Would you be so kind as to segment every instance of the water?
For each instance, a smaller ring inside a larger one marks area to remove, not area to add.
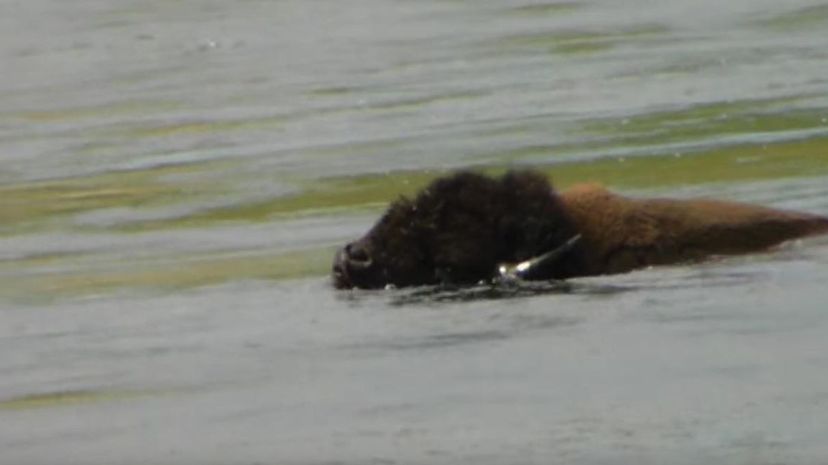
[[[828,6],[806,1],[668,2],[391,1],[368,0],[345,7],[334,1],[138,2],[36,0],[0,3],[0,297],[0,439],[3,463],[345,463],[823,463],[828,457],[828,386],[824,339],[828,241],[818,238],[792,243],[773,253],[539,287],[337,292],[327,279],[333,248],[367,229],[387,202],[451,168],[532,166],[550,173],[559,187],[593,179],[632,195],[715,196],[828,214]]]

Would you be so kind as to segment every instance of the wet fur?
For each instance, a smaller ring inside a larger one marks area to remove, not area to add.
[[[706,200],[632,199],[614,194],[597,185],[582,185],[558,195],[543,174],[522,170],[494,178],[471,172],[462,172],[435,180],[412,200],[402,198],[393,203],[374,227],[363,238],[350,244],[371,259],[371,269],[349,271],[347,277],[334,273],[337,287],[381,287],[387,284],[400,286],[443,283],[472,283],[492,278],[499,264],[523,261],[558,247],[578,233],[583,239],[559,261],[536,275],[537,279],[564,279],[572,277],[622,272],[645,266],[696,260],[715,254],[744,253],[764,249],[788,239],[828,231],[828,218],[738,203]]]

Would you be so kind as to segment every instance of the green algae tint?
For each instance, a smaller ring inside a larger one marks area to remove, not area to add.
[[[784,108],[788,105],[804,101],[802,97],[788,99],[774,99],[751,101],[721,102],[695,106],[686,109],[657,112],[623,118],[615,118],[589,121],[583,124],[581,130],[585,135],[612,138],[611,142],[616,146],[656,145],[669,143],[707,140],[739,134],[753,135],[758,134],[789,132],[807,130],[819,130],[828,133],[828,111],[824,108]]]
[[[802,8],[789,12],[780,14],[757,22],[760,26],[781,31],[798,31],[809,28],[823,28],[828,26],[828,5],[822,4]]]
[[[666,188],[674,186],[720,182],[750,182],[783,178],[816,176],[828,173],[828,137],[770,144],[733,146],[695,153],[676,154],[669,153],[658,156],[618,158],[614,157],[590,163],[574,163],[545,170],[562,186],[593,180],[612,186],[626,188]]]
[[[181,103],[174,101],[127,101],[102,105],[71,107],[47,110],[38,110],[15,113],[9,113],[2,116],[22,119],[34,123],[75,122],[80,120],[119,116],[119,117],[140,116],[152,111],[159,112],[167,112],[180,109]]]
[[[526,5],[513,8],[509,11],[513,14],[531,16],[535,17],[540,16],[550,16],[563,14],[575,11],[584,8],[584,4],[576,2],[559,2],[555,3],[542,3],[530,5]]]
[[[336,246],[329,246],[281,253],[254,252],[242,254],[210,254],[170,257],[151,263],[134,262],[127,267],[115,263],[111,268],[97,269],[82,269],[72,272],[43,272],[16,276],[8,279],[0,290],[0,297],[23,303],[33,303],[46,304],[58,298],[115,292],[119,289],[173,291],[218,284],[231,281],[260,279],[273,280],[291,279],[325,274],[329,271]],[[12,265],[8,263],[1,263],[3,267]]]
[[[209,209],[185,217],[147,222],[135,222],[120,228],[127,231],[142,231],[175,227],[202,227],[224,222],[266,221],[275,218],[292,218],[306,216],[331,214],[358,210],[382,208],[388,200],[404,195],[412,194],[442,172],[420,171],[388,174],[315,180],[304,183],[302,193],[229,207]]]
[[[168,175],[195,173],[217,168],[227,162],[210,162],[195,164],[170,165],[142,170],[112,172],[74,178],[33,182],[0,186],[0,219],[0,235],[13,234],[42,229],[69,215],[106,208],[162,206],[193,199],[211,192],[214,196],[219,188],[214,184],[190,184],[165,182],[162,178]]]
[[[598,32],[579,30],[563,30],[519,35],[504,39],[499,45],[507,49],[523,48],[547,50],[551,53],[570,54],[590,53],[602,51],[633,41],[657,38],[666,35],[669,29],[663,25],[653,24],[645,24],[639,26],[614,31]]]
[[[235,131],[270,129],[271,130],[277,129],[287,121],[287,117],[277,116],[232,120],[199,120],[185,121],[156,126],[137,127],[125,130],[125,136],[135,138],[146,137],[150,138],[159,137],[171,137],[181,135],[205,135]]]
[[[559,187],[590,181],[600,182],[610,186],[633,188],[663,187],[710,182],[763,180],[781,177],[811,176],[828,172],[828,137],[758,145],[740,145],[678,155],[672,152],[653,156],[617,157],[529,167],[546,171]],[[380,209],[388,202],[401,195],[410,195],[444,172],[428,171],[415,171],[317,180],[300,194],[229,208],[209,210],[186,217],[160,221],[131,224],[128,230],[142,230],[173,227],[201,227],[224,221],[261,221],[277,217],[290,217],[365,209]],[[482,170],[491,173],[504,172],[507,166],[493,166]]]
[[[671,152],[644,156],[608,157],[591,160],[527,166],[546,171],[560,188],[580,182],[596,181],[611,186],[630,188],[665,187],[710,182],[763,180],[779,177],[795,177],[816,175],[828,172],[828,137],[763,144],[726,146],[695,152]],[[124,231],[143,231],[170,228],[184,228],[205,227],[226,222],[257,222],[280,218],[292,218],[364,210],[380,210],[390,201],[402,195],[411,195],[444,172],[428,170],[356,176],[308,181],[303,185],[300,193],[246,204],[204,210],[184,217],[150,221],[136,221],[115,228]],[[509,165],[495,166],[481,168],[485,172],[496,173],[505,171]],[[529,155],[535,153],[532,149],[522,155]]]
[[[7,410],[26,410],[50,408],[66,407],[134,399],[169,393],[159,390],[109,390],[105,391],[77,390],[75,391],[66,391],[38,394],[31,394],[20,396],[5,400],[0,400],[0,411]]]

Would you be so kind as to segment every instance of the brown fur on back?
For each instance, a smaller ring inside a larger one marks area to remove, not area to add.
[[[650,265],[668,264],[701,259],[708,256],[747,253],[762,250],[790,239],[828,231],[828,219],[815,215],[774,209],[755,205],[707,199],[634,199],[611,193],[599,185],[589,184],[575,187],[561,194],[570,216],[582,234],[590,274],[618,273]]]

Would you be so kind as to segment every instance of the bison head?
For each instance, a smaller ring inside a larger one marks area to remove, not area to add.
[[[348,244],[337,252],[333,267],[334,285],[339,288],[381,288],[389,285],[404,286],[446,283],[459,284],[475,283],[493,278],[508,264],[520,263],[524,266],[534,259],[531,272],[521,276],[530,279],[560,279],[575,275],[582,262],[577,232],[569,219],[562,203],[543,175],[527,171],[507,173],[498,179],[471,172],[462,172],[438,179],[419,192],[413,200],[402,198],[393,203],[379,221],[362,238]]]

